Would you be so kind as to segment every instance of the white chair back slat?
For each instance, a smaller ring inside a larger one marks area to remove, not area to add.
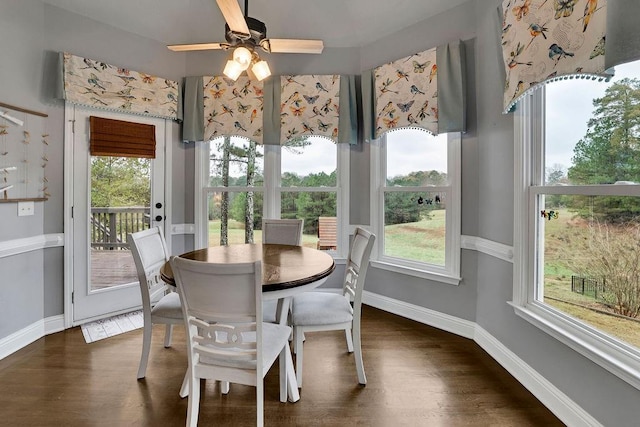
[[[262,242],[268,244],[282,244],[300,246],[302,243],[303,223],[303,219],[263,219],[262,224]]]

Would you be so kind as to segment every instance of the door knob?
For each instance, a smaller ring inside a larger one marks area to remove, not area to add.
[[[155,221],[159,221],[158,222],[163,220],[163,217],[161,215],[157,215],[155,218]]]

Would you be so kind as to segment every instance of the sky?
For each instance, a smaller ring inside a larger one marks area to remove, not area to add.
[[[592,117],[593,107],[593,99],[603,96],[607,87],[614,82],[626,77],[640,79],[640,60],[616,67],[614,76],[610,82],[599,82],[583,79],[565,80],[551,83],[546,86],[546,166],[550,167],[557,164],[562,165],[565,172],[570,165],[574,146],[587,133],[587,122]],[[570,86],[573,90],[566,90]]]

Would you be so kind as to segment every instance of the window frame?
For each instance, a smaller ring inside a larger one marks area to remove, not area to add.
[[[338,227],[338,250],[326,251],[336,259],[346,258],[348,250],[349,224],[349,155],[350,149],[349,144],[341,143],[336,143],[337,169],[337,180],[336,187],[281,187],[281,145],[263,145],[264,153],[264,179],[263,186],[254,188],[263,192],[263,218],[280,218],[281,192],[286,191],[336,191]],[[195,152],[194,217],[194,224],[195,236],[194,241],[195,249],[205,248],[208,244],[207,235],[207,229],[204,225],[207,214],[207,197],[209,193],[218,191],[246,192],[249,187],[208,187],[210,141],[196,142]]]
[[[439,266],[432,264],[386,256],[384,254],[384,197],[386,186],[387,141],[386,134],[370,142],[371,150],[371,225],[378,237],[371,256],[373,266],[382,269],[452,285],[459,285],[460,280],[461,224],[461,193],[460,189],[461,171],[461,133],[457,132],[447,133],[447,175],[450,185],[438,187],[406,187],[400,191],[422,191],[427,188],[430,192],[446,186],[448,194],[448,200],[446,213],[445,254],[445,266]]]
[[[513,298],[509,303],[517,315],[599,365],[636,388],[640,390],[640,351],[536,299],[537,285],[536,286],[537,263],[541,262],[542,256],[537,254],[536,228],[538,220],[537,209],[540,194],[576,194],[611,195],[623,189],[616,185],[578,186],[563,187],[554,189],[544,185],[545,92],[543,87],[524,97],[518,104],[514,118],[514,217],[523,219],[514,223]]]

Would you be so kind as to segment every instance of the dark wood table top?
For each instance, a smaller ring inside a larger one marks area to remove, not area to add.
[[[273,244],[261,244],[244,244],[224,246],[216,246],[193,251],[181,255],[179,257],[213,263],[233,263],[262,261],[263,285],[263,292],[280,291],[298,287],[312,283],[325,278],[335,270],[335,264],[333,258],[328,253],[311,248],[296,246]],[[175,285],[173,274],[169,261],[160,270],[163,281]]]

